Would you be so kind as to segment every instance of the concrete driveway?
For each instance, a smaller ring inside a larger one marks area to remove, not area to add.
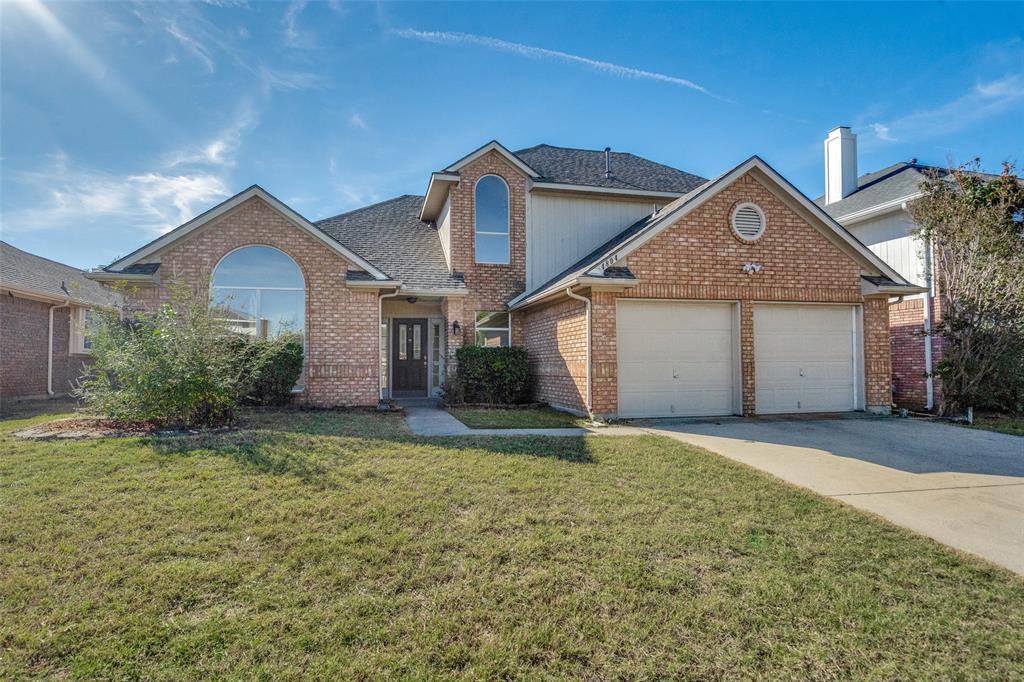
[[[791,419],[747,419],[731,418],[714,421],[653,420],[636,424],[654,432],[703,447],[794,483],[876,514],[963,551],[973,553],[1024,575],[1024,438],[918,420],[891,418]]]

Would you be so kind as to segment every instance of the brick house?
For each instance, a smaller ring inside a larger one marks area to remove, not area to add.
[[[538,398],[563,409],[604,416],[676,416],[890,409],[888,296],[919,291],[756,156],[711,181],[631,154],[539,146],[513,152],[492,141],[430,176],[425,196],[406,195],[312,223],[255,185],[90,276],[98,281],[130,281],[132,305],[148,307],[167,299],[173,284],[192,287],[244,333],[272,335],[286,330],[303,334],[307,350],[300,399],[316,405],[371,405],[382,399],[436,394],[454,365],[456,349],[466,344],[521,345],[528,350]]]
[[[0,242],[0,400],[5,401],[65,395],[73,388],[89,357],[85,323],[90,310],[115,306],[120,298],[116,293],[85,277],[78,269],[22,251],[4,242]]]
[[[815,201],[832,217],[889,264],[907,281],[920,287],[922,291],[892,296],[888,304],[892,362],[892,378],[894,401],[897,406],[920,410],[932,410],[940,403],[941,385],[931,374],[942,357],[942,339],[926,333],[942,319],[943,299],[932,264],[931,245],[924,244],[914,236],[916,226],[909,207],[922,196],[921,185],[929,173],[945,175],[948,169],[918,164],[915,160],[897,163],[877,171],[858,176],[856,135],[847,127],[837,127],[825,139],[825,168],[826,194]]]

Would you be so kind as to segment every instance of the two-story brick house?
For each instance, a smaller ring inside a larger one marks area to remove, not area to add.
[[[307,352],[301,399],[318,405],[372,405],[382,398],[435,394],[452,368],[456,349],[464,344],[521,345],[528,349],[538,398],[561,408],[607,416],[709,415],[889,409],[891,401],[887,301],[890,294],[919,291],[756,156],[711,181],[630,154],[539,146],[514,152],[493,141],[430,176],[425,196],[407,195],[312,223],[255,185],[91,276],[102,281],[130,280],[135,305],[150,306],[168,298],[172,281],[192,287],[246,333],[270,335],[286,330],[304,334]]]

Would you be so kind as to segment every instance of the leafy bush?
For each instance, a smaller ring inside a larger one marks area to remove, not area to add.
[[[457,366],[456,374],[445,386],[445,401],[451,404],[470,403],[515,404],[528,402],[530,395],[530,377],[526,349],[521,347],[490,347],[468,346],[456,350]]]
[[[289,404],[293,399],[292,390],[301,375],[304,357],[302,338],[296,334],[287,334],[271,340],[253,339],[246,337],[237,337],[232,345],[238,363],[237,374],[242,378],[239,394],[242,403],[263,406],[280,406]]]
[[[291,401],[291,390],[301,373],[303,354],[302,340],[293,335],[269,341],[240,336],[224,321],[213,316],[205,300],[198,300],[190,291],[179,288],[172,291],[172,301],[153,312],[128,313],[117,310],[99,311],[89,331],[94,360],[75,393],[89,406],[111,418],[127,422],[149,422],[163,425],[214,426],[234,422],[240,404],[279,405]]]

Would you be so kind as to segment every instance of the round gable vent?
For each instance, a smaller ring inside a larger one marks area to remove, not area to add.
[[[765,227],[765,216],[760,207],[752,203],[742,203],[737,205],[732,214],[732,228],[739,237],[746,241],[753,241],[757,239],[763,234]]]

